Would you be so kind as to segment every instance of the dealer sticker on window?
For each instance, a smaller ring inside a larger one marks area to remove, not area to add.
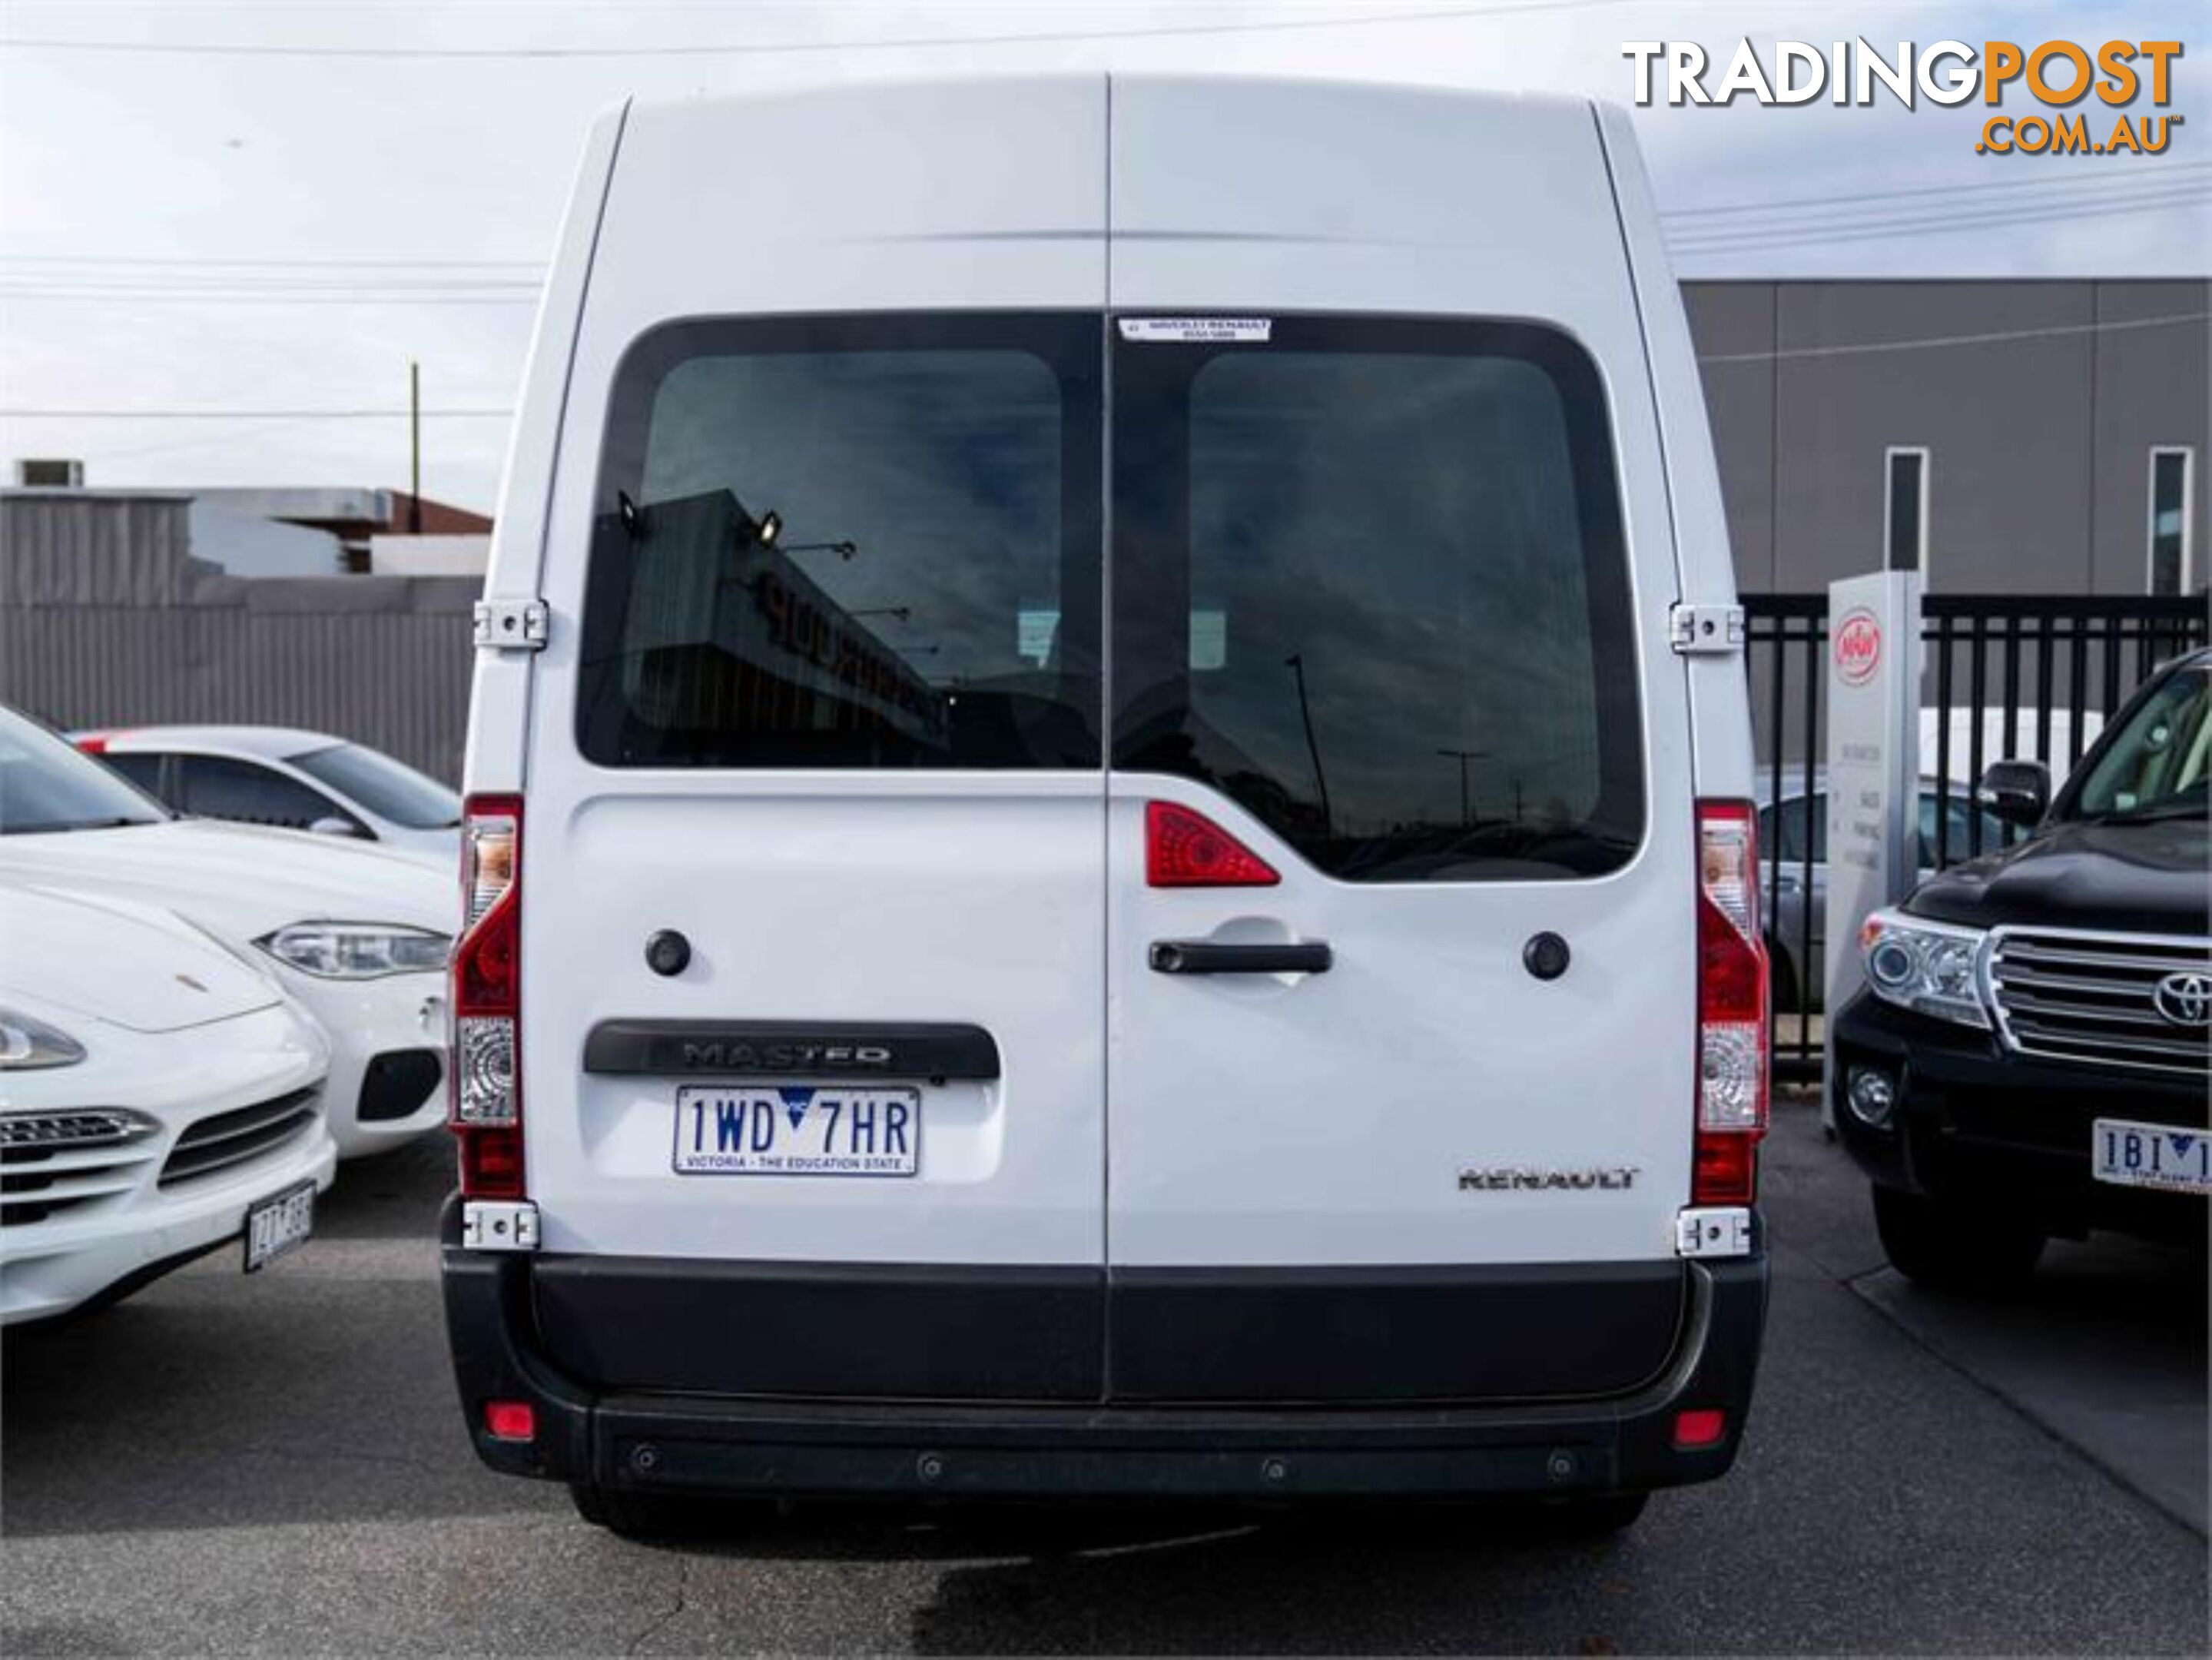
[[[1118,319],[1121,336],[1126,341],[1153,343],[1171,342],[1268,342],[1271,337],[1272,319],[1264,318],[1200,317],[1124,318]]]

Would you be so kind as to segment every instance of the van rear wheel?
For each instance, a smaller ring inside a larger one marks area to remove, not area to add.
[[[2031,1274],[2046,1243],[2045,1235],[2028,1223],[1981,1207],[1946,1201],[1877,1184],[1871,1190],[1878,1235],[1892,1266],[1917,1284],[1943,1290],[1990,1292],[2017,1285]]]

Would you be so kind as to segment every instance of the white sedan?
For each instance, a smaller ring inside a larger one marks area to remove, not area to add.
[[[331,1184],[337,1155],[321,1111],[329,1046],[319,1028],[264,976],[186,923],[160,910],[0,883],[0,1325],[34,1321],[119,1298],[194,1258],[242,1237],[249,1272],[307,1238],[316,1193]]]
[[[427,860],[448,876],[457,868],[461,800],[453,789],[377,750],[321,733],[290,727],[238,725],[170,725],[76,733],[72,740],[173,808],[192,816],[352,837]]]
[[[454,881],[429,865],[348,839],[179,818],[40,724],[0,708],[0,879],[155,904],[177,911],[265,970],[321,1025],[332,1043],[326,1114],[342,1158],[376,1152],[434,1129],[443,1122],[446,1028],[443,970],[459,909]]]

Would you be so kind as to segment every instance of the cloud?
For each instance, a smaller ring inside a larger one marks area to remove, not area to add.
[[[0,240],[0,355],[9,407],[398,407],[410,358],[421,360],[429,406],[505,404],[519,382],[532,310],[520,291],[494,285],[518,272],[458,266],[216,266],[210,260],[541,260],[551,247],[580,135],[593,112],[627,93],[676,94],[902,75],[1048,69],[1211,70],[1551,89],[1626,99],[1632,82],[1623,40],[1696,39],[1723,61],[1737,38],[1932,40],[2171,38],[2174,10],[2140,6],[1739,5],[1681,3],[1574,4],[1334,27],[771,56],[550,59],[205,57],[0,51],[0,153],[7,181]],[[5,31],[16,37],[459,47],[754,42],[802,46],[1050,30],[1109,32],[1358,17],[1358,0],[1231,6],[1081,3],[1040,13],[1000,6],[522,9],[498,5],[390,9],[12,5]],[[2021,196],[2095,196],[2130,162],[1974,155],[1979,108],[1771,108],[1736,106],[1636,112],[1657,198],[1675,233],[1711,232],[1701,206],[1967,186],[1965,196],[1917,198],[1931,210]],[[1725,220],[1774,234],[1704,243],[1680,267],[1690,277],[2203,275],[2212,222],[2201,198],[2100,217],[1986,214],[1972,229],[1824,241],[1820,211]],[[405,426],[392,420],[239,423],[0,419],[0,450],[85,456],[94,483],[394,483],[405,477]],[[491,505],[505,435],[499,421],[433,419],[427,427],[426,488],[477,507]],[[2207,111],[2185,58],[2172,110],[2186,118],[2170,161],[2186,164]],[[410,282],[447,300],[401,306],[357,302]],[[180,296],[227,277],[248,297],[216,305]],[[1832,222],[1881,223],[1880,202],[1838,210]],[[1377,0],[1366,14],[1396,18],[1425,4]]]

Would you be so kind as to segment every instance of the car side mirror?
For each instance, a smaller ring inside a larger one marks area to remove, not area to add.
[[[2039,761],[2005,760],[1993,763],[1986,769],[1975,791],[1977,804],[2006,824],[2027,828],[2039,823],[2047,812],[2051,797],[2051,776],[2048,768]]]
[[[326,816],[312,821],[307,827],[311,833],[327,836],[357,836],[362,833],[354,824],[346,819],[333,816]]]

